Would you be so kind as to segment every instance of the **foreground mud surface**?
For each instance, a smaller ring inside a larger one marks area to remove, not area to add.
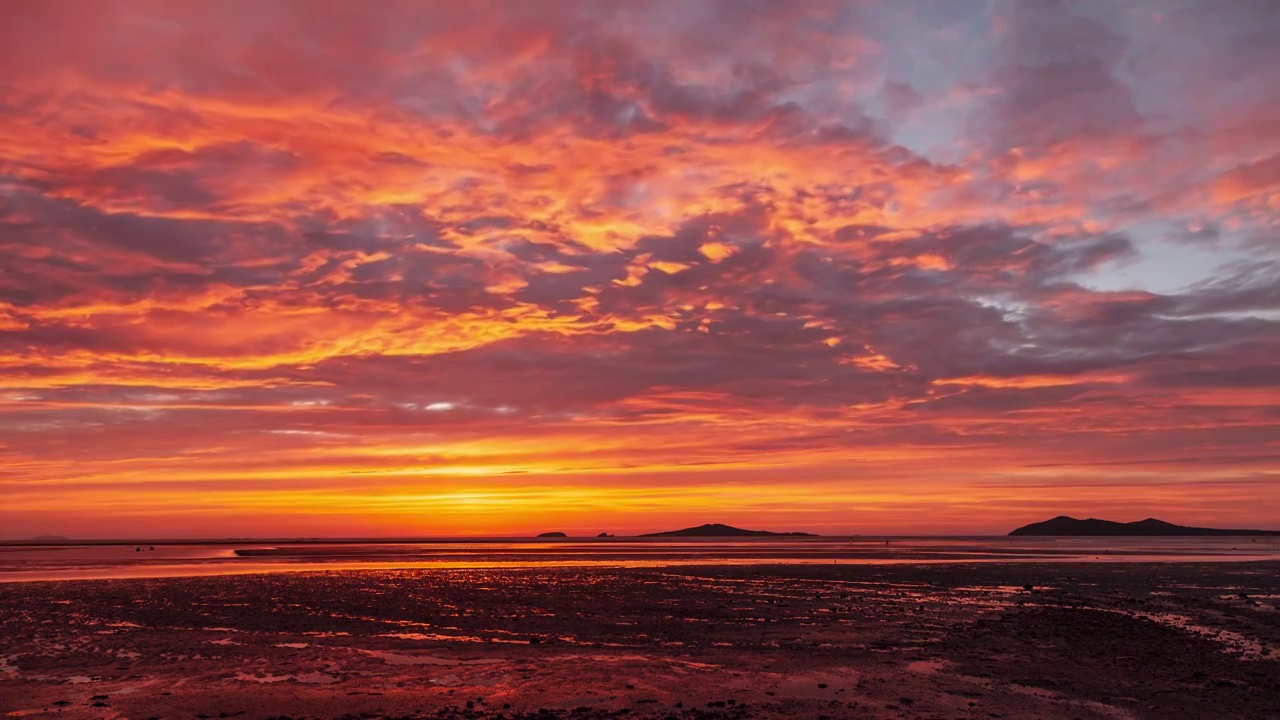
[[[0,584],[0,716],[79,718],[328,718],[332,717],[557,718],[1280,718],[1280,564],[1118,564],[714,567],[636,570],[369,571],[134,580]]]

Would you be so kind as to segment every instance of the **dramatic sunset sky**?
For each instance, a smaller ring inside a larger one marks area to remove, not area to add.
[[[745,0],[428,2],[11,0],[0,24],[0,537],[522,534],[542,530],[630,533],[708,522],[832,533],[998,533],[1060,513],[1238,527],[1280,525],[1280,4],[1271,0],[1132,2],[776,2]]]

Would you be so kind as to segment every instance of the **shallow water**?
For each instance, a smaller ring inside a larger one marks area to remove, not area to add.
[[[1280,537],[1167,538],[892,537],[825,537],[819,538],[686,539],[612,538],[604,540],[524,541],[510,539],[414,542],[349,542],[213,543],[0,545],[0,582],[51,580],[172,577],[331,570],[446,569],[544,567],[648,567],[694,565],[809,564],[865,564],[1088,561],[1093,562],[1212,562],[1280,559]]]

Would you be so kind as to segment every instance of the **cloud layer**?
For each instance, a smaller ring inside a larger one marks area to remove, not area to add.
[[[18,2],[0,33],[0,510],[11,534],[403,534],[520,532],[544,528],[624,531],[704,519],[827,531],[990,531],[1062,511],[1248,527],[1280,518],[1280,94],[1269,72],[1280,63],[1280,15],[1270,2],[996,3],[523,2],[338,4],[303,2],[138,2]]]

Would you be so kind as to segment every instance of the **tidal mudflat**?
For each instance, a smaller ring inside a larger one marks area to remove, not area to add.
[[[1280,718],[1280,562],[1201,563],[1056,563],[836,565],[365,570],[0,584],[0,716],[77,718],[317,718],[344,717],[604,718]]]

